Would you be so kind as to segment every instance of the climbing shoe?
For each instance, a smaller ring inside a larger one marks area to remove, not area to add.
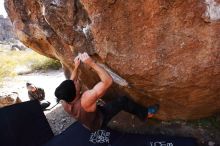
[[[158,112],[159,108],[159,104],[154,104],[156,105],[149,106],[148,109],[148,114],[147,118],[151,118]]]

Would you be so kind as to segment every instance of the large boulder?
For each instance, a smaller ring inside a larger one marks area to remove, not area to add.
[[[115,83],[106,95],[116,97],[120,95],[127,94],[137,102],[144,105],[155,103],[159,103],[161,108],[157,118],[165,120],[178,119],[194,119],[209,116],[220,111],[220,22],[220,0],[186,0],[182,1],[176,0],[70,0],[5,0],[6,9],[16,31],[18,38],[26,45],[39,53],[52,58],[58,59],[62,63],[66,77],[68,78],[70,73],[73,69],[73,58],[80,52],[87,52],[113,76]],[[85,86],[90,87],[96,83],[99,79],[95,73],[88,66],[80,65],[80,78]]]

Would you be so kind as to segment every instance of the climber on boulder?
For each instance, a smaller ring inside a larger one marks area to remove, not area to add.
[[[144,120],[151,117],[158,111],[159,107],[158,105],[154,105],[147,108],[139,105],[133,101],[129,98],[124,96],[116,99],[109,103],[104,104],[103,106],[97,105],[97,101],[101,98],[112,84],[113,81],[110,75],[101,67],[93,61],[87,53],[83,53],[78,55],[74,60],[74,69],[71,76],[70,80],[65,80],[57,87],[55,91],[55,95],[58,101],[60,101],[65,111],[71,115],[74,118],[83,124],[87,128],[93,131],[106,127],[109,121],[119,112],[123,110],[136,115],[141,119]],[[97,73],[101,80],[101,81],[96,84],[92,89],[87,90],[80,94],[80,87],[79,83],[77,79],[77,70],[80,64],[80,61],[89,66]]]

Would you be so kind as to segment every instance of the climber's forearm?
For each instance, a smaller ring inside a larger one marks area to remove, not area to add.
[[[75,56],[74,63],[74,69],[71,75],[70,79],[72,80],[76,80],[78,73],[78,68],[80,64],[80,60],[78,56],[76,58]]]
[[[78,67],[75,67],[71,75],[71,79],[70,77],[71,80],[76,80],[78,73]]]
[[[89,63],[87,64],[94,69],[100,78],[102,82],[108,86],[110,86],[112,83],[112,77],[108,74],[106,70],[105,70],[93,61],[92,61]]]
[[[79,57],[82,62],[91,67],[94,69],[100,78],[101,80],[102,86],[104,86],[106,90],[112,83],[112,79],[110,75],[101,67],[95,63],[91,57],[85,52],[83,54],[79,54]]]

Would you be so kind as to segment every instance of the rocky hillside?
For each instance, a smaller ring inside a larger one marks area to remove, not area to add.
[[[17,38],[13,30],[13,28],[11,22],[9,18],[4,18],[1,14],[0,16],[0,39],[1,43],[3,41],[9,41],[11,39],[17,39]]]
[[[69,72],[73,70],[72,66],[74,57],[80,52],[87,52],[113,76],[115,82],[106,96],[109,97],[116,97],[125,93],[141,104],[146,105],[153,103],[160,103],[161,109],[157,118],[165,120],[176,119],[193,119],[210,116],[220,111],[220,31],[220,0],[197,0],[191,1],[187,0],[183,1],[173,0],[141,0],[137,1],[131,0],[46,0],[42,1],[36,0],[5,0],[5,4],[9,16],[15,28],[19,39],[30,48],[46,56],[58,59],[62,63],[67,77],[69,77]],[[80,65],[80,77],[84,85],[90,87],[99,80],[96,74],[86,66]]]

